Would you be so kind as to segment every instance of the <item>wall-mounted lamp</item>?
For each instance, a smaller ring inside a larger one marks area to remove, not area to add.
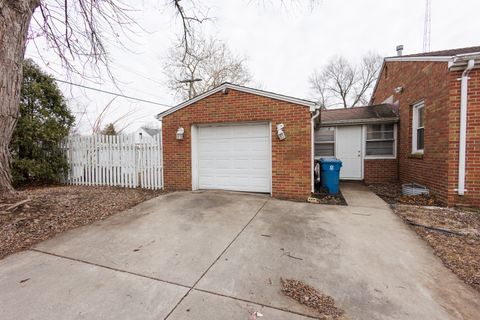
[[[399,94],[403,92],[404,88],[401,86],[397,87],[394,89],[395,94],[396,93]]]
[[[282,123],[278,124],[277,125],[277,135],[279,139],[280,141],[281,139],[281,141],[286,139],[286,136],[283,129],[284,129],[284,124]]]
[[[184,136],[184,129],[183,127],[179,127],[176,133],[176,139],[178,140],[182,140]]]

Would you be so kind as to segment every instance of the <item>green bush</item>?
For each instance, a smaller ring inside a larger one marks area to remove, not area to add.
[[[74,122],[74,117],[67,106],[64,98],[53,78],[45,73],[32,60],[26,60],[24,64],[24,72],[20,106],[20,116],[10,144],[10,150],[12,158],[12,179],[15,186],[33,183],[49,183],[58,181],[66,171],[68,167],[66,159],[59,146],[61,140],[68,135]]]

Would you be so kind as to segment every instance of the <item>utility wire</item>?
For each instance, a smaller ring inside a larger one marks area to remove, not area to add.
[[[112,92],[96,88],[91,87],[62,80],[54,78],[56,81],[67,84],[80,87],[91,90],[108,94],[125,98],[139,101],[152,104],[159,105],[164,107],[171,108],[172,106],[165,104],[160,103],[149,100],[142,99],[117,93]]]

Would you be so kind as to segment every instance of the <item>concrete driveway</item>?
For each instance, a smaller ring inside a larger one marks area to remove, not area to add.
[[[276,200],[266,196],[224,192],[182,192],[167,194],[103,221],[68,232],[38,245],[35,249],[10,256],[0,262],[0,319],[229,319],[248,320],[249,312],[260,311],[266,320],[307,319],[315,317],[315,313],[281,294],[279,287],[280,277],[302,280],[333,297],[350,319],[477,319],[480,312],[480,295],[446,269],[422,240],[392,213],[384,202],[359,184],[345,184],[342,189],[349,206],[327,206]]]

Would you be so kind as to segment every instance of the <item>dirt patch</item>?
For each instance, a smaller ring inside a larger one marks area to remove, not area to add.
[[[344,311],[335,306],[335,300],[331,297],[323,294],[319,292],[314,288],[300,281],[289,279],[280,279],[282,293],[287,296],[292,298],[298,302],[317,311],[319,316],[323,319],[347,319],[344,316]]]
[[[452,271],[465,282],[480,292],[480,213],[447,208],[431,207],[424,207],[404,205],[397,205],[394,212],[403,218],[433,249],[435,254],[443,261],[444,265]]]
[[[115,213],[120,212],[161,194],[161,190],[128,189],[112,187],[55,186],[20,190],[14,198],[0,199],[0,259],[12,253],[29,248],[41,241],[48,239],[59,233],[103,219]]]
[[[314,194],[312,194],[310,202],[321,204],[332,205],[347,205],[347,203],[344,198],[340,190],[339,193],[335,195],[331,195],[329,194],[327,189],[325,188],[318,188]]]
[[[402,195],[402,187],[400,183],[380,183],[368,185],[369,189],[380,197],[386,202],[390,204],[408,204],[422,206],[431,206],[438,205],[438,203],[434,197],[428,195],[406,196]]]

